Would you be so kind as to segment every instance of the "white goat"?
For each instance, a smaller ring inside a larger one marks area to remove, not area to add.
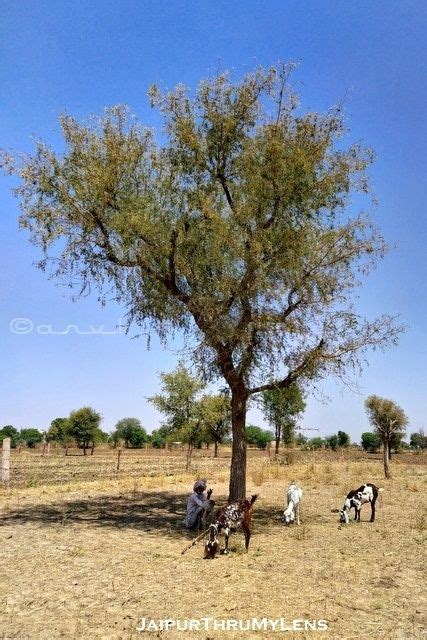
[[[302,498],[303,493],[301,488],[296,485],[295,483],[291,483],[288,488],[286,494],[287,506],[283,514],[283,518],[284,522],[288,525],[296,521],[299,526],[300,522],[300,502]]]

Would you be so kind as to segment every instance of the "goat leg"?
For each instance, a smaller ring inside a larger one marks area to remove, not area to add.
[[[224,530],[225,546],[223,554],[227,554],[229,553],[228,546],[230,532],[228,528]]]
[[[251,532],[249,526],[243,524],[242,527],[245,537],[245,548],[247,552],[248,550],[249,544],[251,536]]]

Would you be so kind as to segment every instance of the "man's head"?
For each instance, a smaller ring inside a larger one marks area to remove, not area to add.
[[[193,487],[193,491],[198,494],[202,494],[206,489],[207,488],[207,484],[206,480],[202,479],[198,479],[195,483]]]

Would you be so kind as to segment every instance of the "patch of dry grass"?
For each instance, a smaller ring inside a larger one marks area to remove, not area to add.
[[[135,630],[140,618],[246,618],[327,619],[329,632],[286,633],[288,638],[371,638],[398,639],[421,638],[423,621],[423,551],[425,543],[425,513],[422,508],[426,478],[424,456],[401,458],[390,481],[384,481],[380,462],[358,457],[302,456],[292,464],[251,451],[248,469],[248,493],[259,493],[254,514],[254,533],[248,555],[244,552],[243,537],[239,532],[230,539],[232,554],[209,561],[202,561],[202,541],[183,556],[181,551],[191,539],[182,527],[186,498],[197,475],[209,478],[218,506],[226,501],[229,457],[213,458],[197,451],[192,472],[185,473],[185,456],[179,452],[123,452],[121,472],[115,473],[115,452],[106,450],[91,457],[64,458],[58,455],[40,460],[37,454],[20,454],[12,459],[16,482],[1,490],[2,522],[0,533],[3,590],[0,602],[0,629],[4,637],[118,639],[144,637]],[[341,506],[346,491],[368,480],[386,488],[378,503],[376,523],[368,524],[370,508],[363,506],[361,523],[340,526],[332,509]],[[300,526],[284,527],[280,520],[286,486],[295,479],[304,489]],[[148,638],[227,638],[284,637],[276,633],[207,632],[145,633]],[[407,501],[402,508],[402,490]]]

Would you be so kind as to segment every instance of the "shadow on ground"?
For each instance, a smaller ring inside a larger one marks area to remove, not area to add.
[[[133,528],[146,532],[154,532],[175,537],[187,536],[191,540],[197,533],[186,531],[184,522],[187,495],[163,491],[156,492],[139,492],[130,495],[86,497],[82,499],[70,500],[46,504],[34,504],[6,511],[0,521],[0,525],[35,523],[44,526],[54,525],[59,526],[84,524],[94,526],[120,528]],[[257,502],[254,511],[254,522],[257,528],[269,527],[280,524],[280,514],[268,505],[263,505]],[[225,497],[217,502],[218,507],[223,506],[226,502]]]

